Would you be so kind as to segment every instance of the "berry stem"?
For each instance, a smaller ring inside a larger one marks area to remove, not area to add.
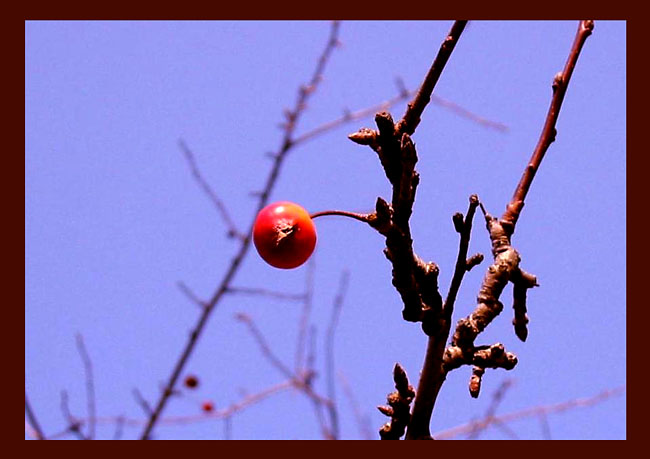
[[[370,221],[370,214],[363,214],[345,211],[335,210],[327,210],[325,211],[321,211],[310,215],[310,219],[314,219],[318,217],[330,215],[342,216],[351,218],[367,223]]]

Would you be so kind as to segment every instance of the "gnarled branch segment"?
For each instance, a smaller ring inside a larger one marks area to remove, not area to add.
[[[386,238],[385,255],[392,265],[392,282],[399,294],[404,305],[402,315],[405,320],[415,322],[422,321],[425,315],[438,315],[442,304],[442,299],[438,291],[438,268],[435,263],[424,261],[414,253],[409,223],[420,177],[415,169],[418,158],[414,143],[408,134],[398,134],[390,113],[380,112],[375,117],[378,130],[374,131],[364,128],[349,136],[351,140],[364,145],[369,145],[378,155],[386,176],[393,188],[391,204],[381,198],[377,198],[376,211],[368,216],[368,223]]]
[[[404,435],[410,419],[410,405],[415,395],[414,388],[410,385],[405,371],[398,362],[396,363],[393,373],[396,391],[390,393],[387,397],[388,406],[378,406],[379,411],[385,415],[391,417],[390,421],[381,427],[379,432],[382,440],[397,440]]]

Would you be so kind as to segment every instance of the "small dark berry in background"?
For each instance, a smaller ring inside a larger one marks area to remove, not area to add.
[[[199,382],[197,377],[192,375],[190,375],[185,378],[184,385],[189,388],[195,388],[198,386]]]

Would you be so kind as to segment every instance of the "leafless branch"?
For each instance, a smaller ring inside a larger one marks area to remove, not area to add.
[[[182,293],[192,302],[202,308],[205,308],[205,304],[183,281],[178,281],[177,286]]]
[[[550,426],[548,421],[548,417],[546,413],[541,413],[538,418],[540,422],[542,433],[543,439],[546,440],[551,440],[552,438],[551,437]]]
[[[288,378],[293,379],[294,375],[290,369],[284,365],[280,359],[273,353],[266,340],[253,321],[251,317],[243,313],[237,313],[235,318],[245,324],[257,343],[260,349],[263,354],[275,368]]]
[[[625,386],[606,390],[594,396],[569,400],[565,402],[549,405],[537,406],[501,415],[474,421],[455,427],[438,432],[433,436],[437,439],[448,439],[469,433],[476,429],[485,429],[490,426],[497,423],[507,424],[522,419],[560,413],[577,408],[582,408],[592,406],[605,401],[610,398],[620,395],[625,391]]]
[[[405,133],[412,135],[415,131],[420,121],[420,117],[430,101],[435,86],[468,21],[462,20],[457,20],[453,25],[441,47],[424,80],[420,86],[414,98],[408,105],[406,112],[396,127],[398,133]]]
[[[317,88],[332,52],[338,44],[339,22],[333,22],[330,31],[330,35],[324,50],[319,59],[316,68],[308,85],[300,87],[297,100],[293,110],[287,112],[287,121],[284,126],[284,134],[279,151],[275,154],[273,163],[262,192],[258,196],[257,208],[236,254],[211,298],[206,304],[190,334],[190,336],[174,366],[169,378],[140,437],[142,439],[148,439],[174,389],[176,383],[196,345],[198,339],[205,327],[212,312],[228,289],[231,282],[250,246],[251,239],[250,235],[257,215],[266,204],[277,180],[282,165],[293,144],[294,133],[297,123],[304,111],[310,95],[314,93]]]
[[[439,105],[452,111],[458,115],[476,123],[483,127],[496,130],[502,132],[508,132],[508,126],[500,122],[494,121],[480,116],[453,102],[433,94],[432,93],[431,100],[432,103]]]
[[[113,440],[119,440],[122,438],[124,430],[124,417],[122,416],[118,416],[116,422],[115,431],[113,436]]]
[[[41,440],[45,440],[46,438],[42,430],[35,414],[29,402],[27,395],[27,390],[25,390],[25,412],[29,423],[26,423],[26,428],[30,427],[36,439]]]
[[[344,393],[348,399],[352,409],[354,417],[355,418],[360,435],[363,440],[370,440],[373,438],[371,428],[370,420],[367,414],[363,413],[347,379],[342,373],[338,373]]]
[[[305,297],[305,294],[295,294],[275,291],[263,288],[249,287],[228,287],[228,293],[237,294],[257,296],[263,296],[278,299],[284,300],[299,301],[303,301]]]
[[[318,136],[358,120],[362,120],[382,111],[386,111],[397,104],[406,100],[410,97],[414,96],[417,92],[404,89],[395,96],[383,102],[370,107],[358,110],[353,112],[347,111],[340,117],[325,123],[309,131],[302,134],[294,139],[294,145],[301,144]],[[502,132],[508,131],[508,127],[503,123],[491,120],[476,114],[469,110],[453,102],[433,94],[431,96],[431,103],[438,105],[453,112],[458,115],[489,129],[493,129]]]
[[[454,221],[456,224],[460,237],[459,249],[455,269],[445,302],[443,308],[444,317],[447,322],[451,322],[455,300],[468,266],[467,259],[473,219],[477,207],[479,203],[477,195],[472,195],[469,199],[470,204],[467,212],[467,216],[463,219],[462,214],[458,213],[454,215]]]
[[[486,411],[484,418],[493,418],[499,405],[505,396],[506,392],[512,385],[512,379],[505,379],[499,386],[497,390],[493,394],[491,402]],[[467,439],[477,439],[482,431],[477,428],[469,433]]]
[[[216,194],[208,183],[204,178],[198,167],[193,153],[186,144],[184,140],[180,139],[178,143],[190,168],[192,175],[201,188],[214,204],[220,214],[228,229],[227,233],[229,237],[235,237],[241,240],[243,240],[245,236],[239,232],[235,224],[221,199]]]
[[[132,393],[136,401],[146,415],[149,416],[151,415],[152,411],[150,404],[145,399],[137,388],[132,389]]]
[[[524,204],[525,199],[537,171],[550,145],[554,142],[557,133],[556,126],[560,111],[572,74],[585,41],[591,34],[594,28],[594,20],[582,20],[579,24],[574,42],[563,70],[554,76],[553,83],[553,95],[541,135],[530,160],[508,206],[502,218],[514,228]]]
[[[298,327],[298,335],[296,347],[295,362],[295,368],[294,370],[297,374],[302,368],[303,361],[305,350],[305,339],[312,307],[314,290],[315,257],[313,255],[308,262],[306,271],[305,290],[302,309]]]
[[[95,425],[92,421],[96,416],[96,412],[94,383],[94,379],[92,362],[87,351],[83,338],[81,334],[76,334],[76,345],[84,366],[87,403],[87,411],[88,419],[91,420],[88,424],[87,438],[92,440],[95,435]]]
[[[85,440],[88,438],[81,431],[81,421],[73,416],[69,408],[69,400],[67,391],[63,390],[60,395],[60,406],[62,414],[68,425],[66,429],[67,432],[76,435],[80,439]],[[94,423],[96,418],[92,418],[94,419],[88,421]]]
[[[341,276],[338,292],[334,300],[331,319],[327,329],[325,345],[326,359],[326,369],[327,391],[328,397],[330,402],[329,409],[331,428],[332,434],[335,440],[339,438],[339,433],[338,412],[336,406],[335,364],[334,353],[334,335],[347,290],[349,281],[349,273],[345,270]]]

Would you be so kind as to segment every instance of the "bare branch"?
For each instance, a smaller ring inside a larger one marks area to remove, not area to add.
[[[443,43],[423,82],[418,90],[416,95],[410,103],[402,119],[397,126],[397,132],[412,135],[415,131],[420,121],[420,117],[430,100],[435,86],[454,48],[468,21],[464,20],[457,20],[453,25]]]
[[[93,369],[92,362],[87,351],[83,338],[81,334],[76,334],[76,345],[84,366],[85,376],[85,381],[87,401],[87,414],[89,419],[87,437],[89,439],[93,439],[95,434],[95,425],[93,421],[96,416],[96,412],[94,382]]]
[[[592,33],[595,23],[591,20],[582,20],[579,24],[577,33],[563,71],[555,75],[553,82],[553,95],[542,132],[536,147],[510,202],[502,218],[514,228],[524,204],[525,199],[537,171],[547,150],[556,137],[556,125],[569,82],[581,51],[586,40]]]
[[[296,347],[295,362],[295,372],[298,373],[302,369],[304,353],[305,353],[305,340],[309,319],[311,313],[314,290],[315,257],[313,255],[308,262],[305,283],[305,291],[298,329],[298,335]]]
[[[114,435],[113,436],[113,440],[119,440],[122,438],[124,430],[124,424],[125,424],[123,416],[118,416],[117,418]]]
[[[327,63],[333,50],[338,44],[338,34],[339,26],[338,22],[334,22],[330,30],[330,35],[324,50],[319,59],[309,84],[300,88],[298,97],[295,107],[290,113],[291,122],[285,124],[284,133],[279,152],[275,155],[272,167],[263,190],[258,196],[258,204],[238,251],[211,298],[207,303],[190,334],[190,336],[174,366],[170,376],[140,437],[142,439],[148,439],[174,389],[176,383],[196,345],[197,341],[214,309],[228,289],[232,280],[237,272],[250,246],[252,229],[258,213],[267,203],[271,192],[278,178],[281,167],[287,154],[292,147],[295,128],[298,120],[306,108],[306,103],[310,95],[314,93],[320,82]]]
[[[25,388],[25,412],[30,424],[26,423],[26,427],[28,426],[32,429],[36,439],[41,440],[45,440],[46,438],[42,430],[35,414],[29,402],[27,395],[27,391]]]
[[[305,294],[295,294],[275,291],[263,288],[249,287],[228,287],[228,293],[237,294],[257,296],[263,296],[277,299],[295,301],[304,301]]]
[[[606,390],[592,397],[573,399],[565,402],[549,405],[537,406],[521,410],[498,416],[494,416],[471,422],[455,427],[441,431],[435,434],[435,438],[440,439],[450,439],[471,432],[476,429],[485,429],[490,426],[499,423],[506,424],[522,419],[560,413],[572,409],[592,406],[601,403],[610,398],[620,395],[625,391],[625,386]]]
[[[472,121],[486,128],[493,129],[502,132],[508,132],[508,126],[500,122],[495,121],[482,117],[455,103],[446,99],[444,99],[432,93],[431,102],[446,108],[460,116]]]
[[[192,302],[202,308],[205,308],[205,303],[182,281],[178,281],[177,286],[182,293]]]
[[[88,438],[81,431],[81,426],[82,424],[79,419],[75,418],[71,413],[69,407],[69,400],[67,391],[62,390],[60,396],[60,406],[63,416],[66,421],[68,425],[66,429],[66,433],[72,433],[80,439],[85,440]],[[95,422],[95,418],[93,418],[92,422]]]
[[[499,405],[505,396],[507,391],[512,385],[512,379],[505,379],[499,386],[495,392],[493,393],[491,402],[486,411],[484,417],[485,419],[490,418],[494,416]],[[468,439],[477,439],[482,431],[477,428],[469,433]]]
[[[446,321],[450,321],[452,317],[455,300],[465,273],[468,271],[468,264],[467,257],[471,235],[472,223],[475,211],[479,203],[477,195],[471,195],[469,199],[470,204],[465,218],[460,226],[460,240],[458,254],[455,269],[452,280],[443,308],[443,314]]]
[[[244,235],[239,232],[224,204],[204,178],[198,167],[193,153],[186,144],[184,140],[180,139],[178,143],[190,168],[192,175],[201,188],[214,204],[221,216],[227,227],[228,231],[227,233],[229,237],[235,237],[241,240],[244,239]]]
[[[351,406],[362,440],[371,440],[373,437],[371,431],[371,427],[370,420],[367,414],[362,412],[358,402],[355,397],[351,387],[346,377],[340,372],[339,375],[344,393],[347,397]]]
[[[334,335],[347,290],[349,281],[349,272],[344,271],[341,276],[338,292],[334,300],[331,319],[327,329],[325,342],[326,362],[327,393],[330,401],[329,410],[332,434],[335,440],[339,438],[339,434],[338,413],[336,407],[335,373],[334,350]]]
[[[253,321],[251,317],[243,313],[237,313],[235,318],[245,324],[260,348],[263,354],[275,368],[288,378],[292,379],[295,377],[289,368],[285,366],[277,356],[271,350],[266,340]]]
[[[380,430],[380,436],[382,440],[399,440],[404,434],[411,418],[410,411],[410,405],[415,395],[415,389],[410,385],[405,371],[399,363],[396,363],[394,368],[393,375],[396,391],[389,394],[387,398],[388,406],[377,406],[381,413],[392,418],[390,421],[382,426]]]
[[[142,409],[147,416],[149,416],[152,414],[152,410],[150,405],[142,395],[138,389],[134,388],[132,391],[132,393],[135,399],[138,404]]]
[[[361,120],[383,111],[387,111],[398,103],[402,102],[415,95],[416,91],[409,90],[405,88],[401,79],[397,80],[402,83],[398,87],[399,91],[397,95],[385,101],[370,107],[358,110],[353,112],[347,111],[340,117],[325,123],[295,138],[293,142],[294,145],[301,144],[318,136],[355,121]],[[491,120],[476,114],[469,110],[453,102],[436,95],[432,93],[431,98],[431,103],[438,105],[453,112],[458,115],[476,123],[486,128],[504,132],[508,131],[508,127],[503,123]]]

